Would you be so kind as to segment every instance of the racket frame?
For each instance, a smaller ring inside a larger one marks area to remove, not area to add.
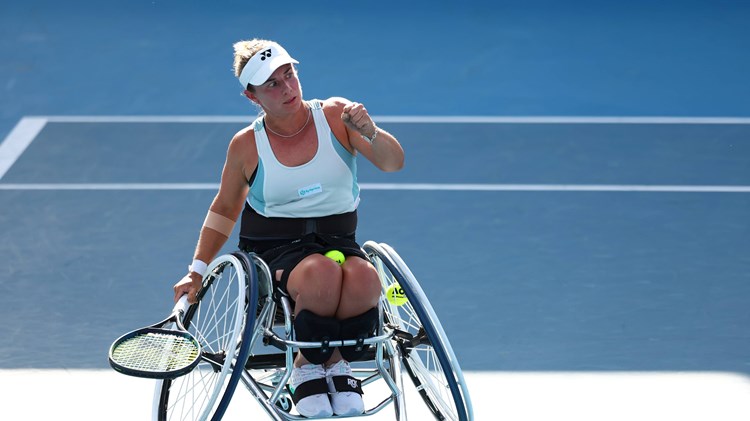
[[[202,358],[202,348],[200,344],[193,335],[189,333],[182,323],[182,318],[189,306],[187,299],[187,295],[183,295],[176,304],[170,316],[158,323],[129,332],[121,336],[112,343],[109,350],[109,362],[111,367],[120,373],[136,377],[156,379],[172,379],[186,374],[194,369],[198,365]],[[197,350],[196,356],[192,362],[188,365],[175,370],[161,371],[153,371],[133,369],[122,365],[113,358],[116,348],[125,341],[136,336],[151,333],[155,333],[188,339],[196,346]],[[170,323],[173,324],[173,328],[169,329],[163,328]]]

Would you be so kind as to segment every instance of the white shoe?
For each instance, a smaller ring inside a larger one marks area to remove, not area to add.
[[[328,395],[328,389],[326,379],[326,372],[322,365],[308,364],[300,367],[293,368],[289,386],[292,393],[292,398],[300,415],[310,418],[323,418],[332,416],[333,412]]]
[[[346,360],[342,360],[326,369],[326,377],[328,384],[333,412],[337,415],[344,416],[352,416],[364,413],[364,403],[362,397],[361,381],[353,377],[350,364]]]

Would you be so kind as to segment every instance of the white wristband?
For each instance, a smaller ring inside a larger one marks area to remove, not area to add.
[[[189,273],[190,272],[195,272],[203,276],[207,268],[207,264],[201,260],[195,259],[192,263],[188,268]]]

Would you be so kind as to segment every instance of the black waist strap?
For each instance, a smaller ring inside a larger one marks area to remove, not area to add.
[[[246,201],[241,219],[240,238],[241,242],[248,243],[259,241],[292,240],[302,237],[307,234],[315,233],[353,238],[357,227],[357,211],[336,215],[313,218],[294,218],[266,217],[259,214],[249,206]]]

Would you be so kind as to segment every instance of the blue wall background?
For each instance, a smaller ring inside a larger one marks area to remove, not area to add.
[[[344,96],[365,103],[374,115],[605,115],[750,116],[750,84],[746,82],[750,69],[750,3],[743,1],[530,1],[364,2],[336,1],[317,2],[292,0],[280,2],[172,0],[92,1],[94,0],[0,2],[0,136],[4,136],[23,115],[182,115],[241,115],[255,112],[239,94],[239,87],[231,72],[232,42],[257,36],[281,41],[299,60],[306,97]]]

